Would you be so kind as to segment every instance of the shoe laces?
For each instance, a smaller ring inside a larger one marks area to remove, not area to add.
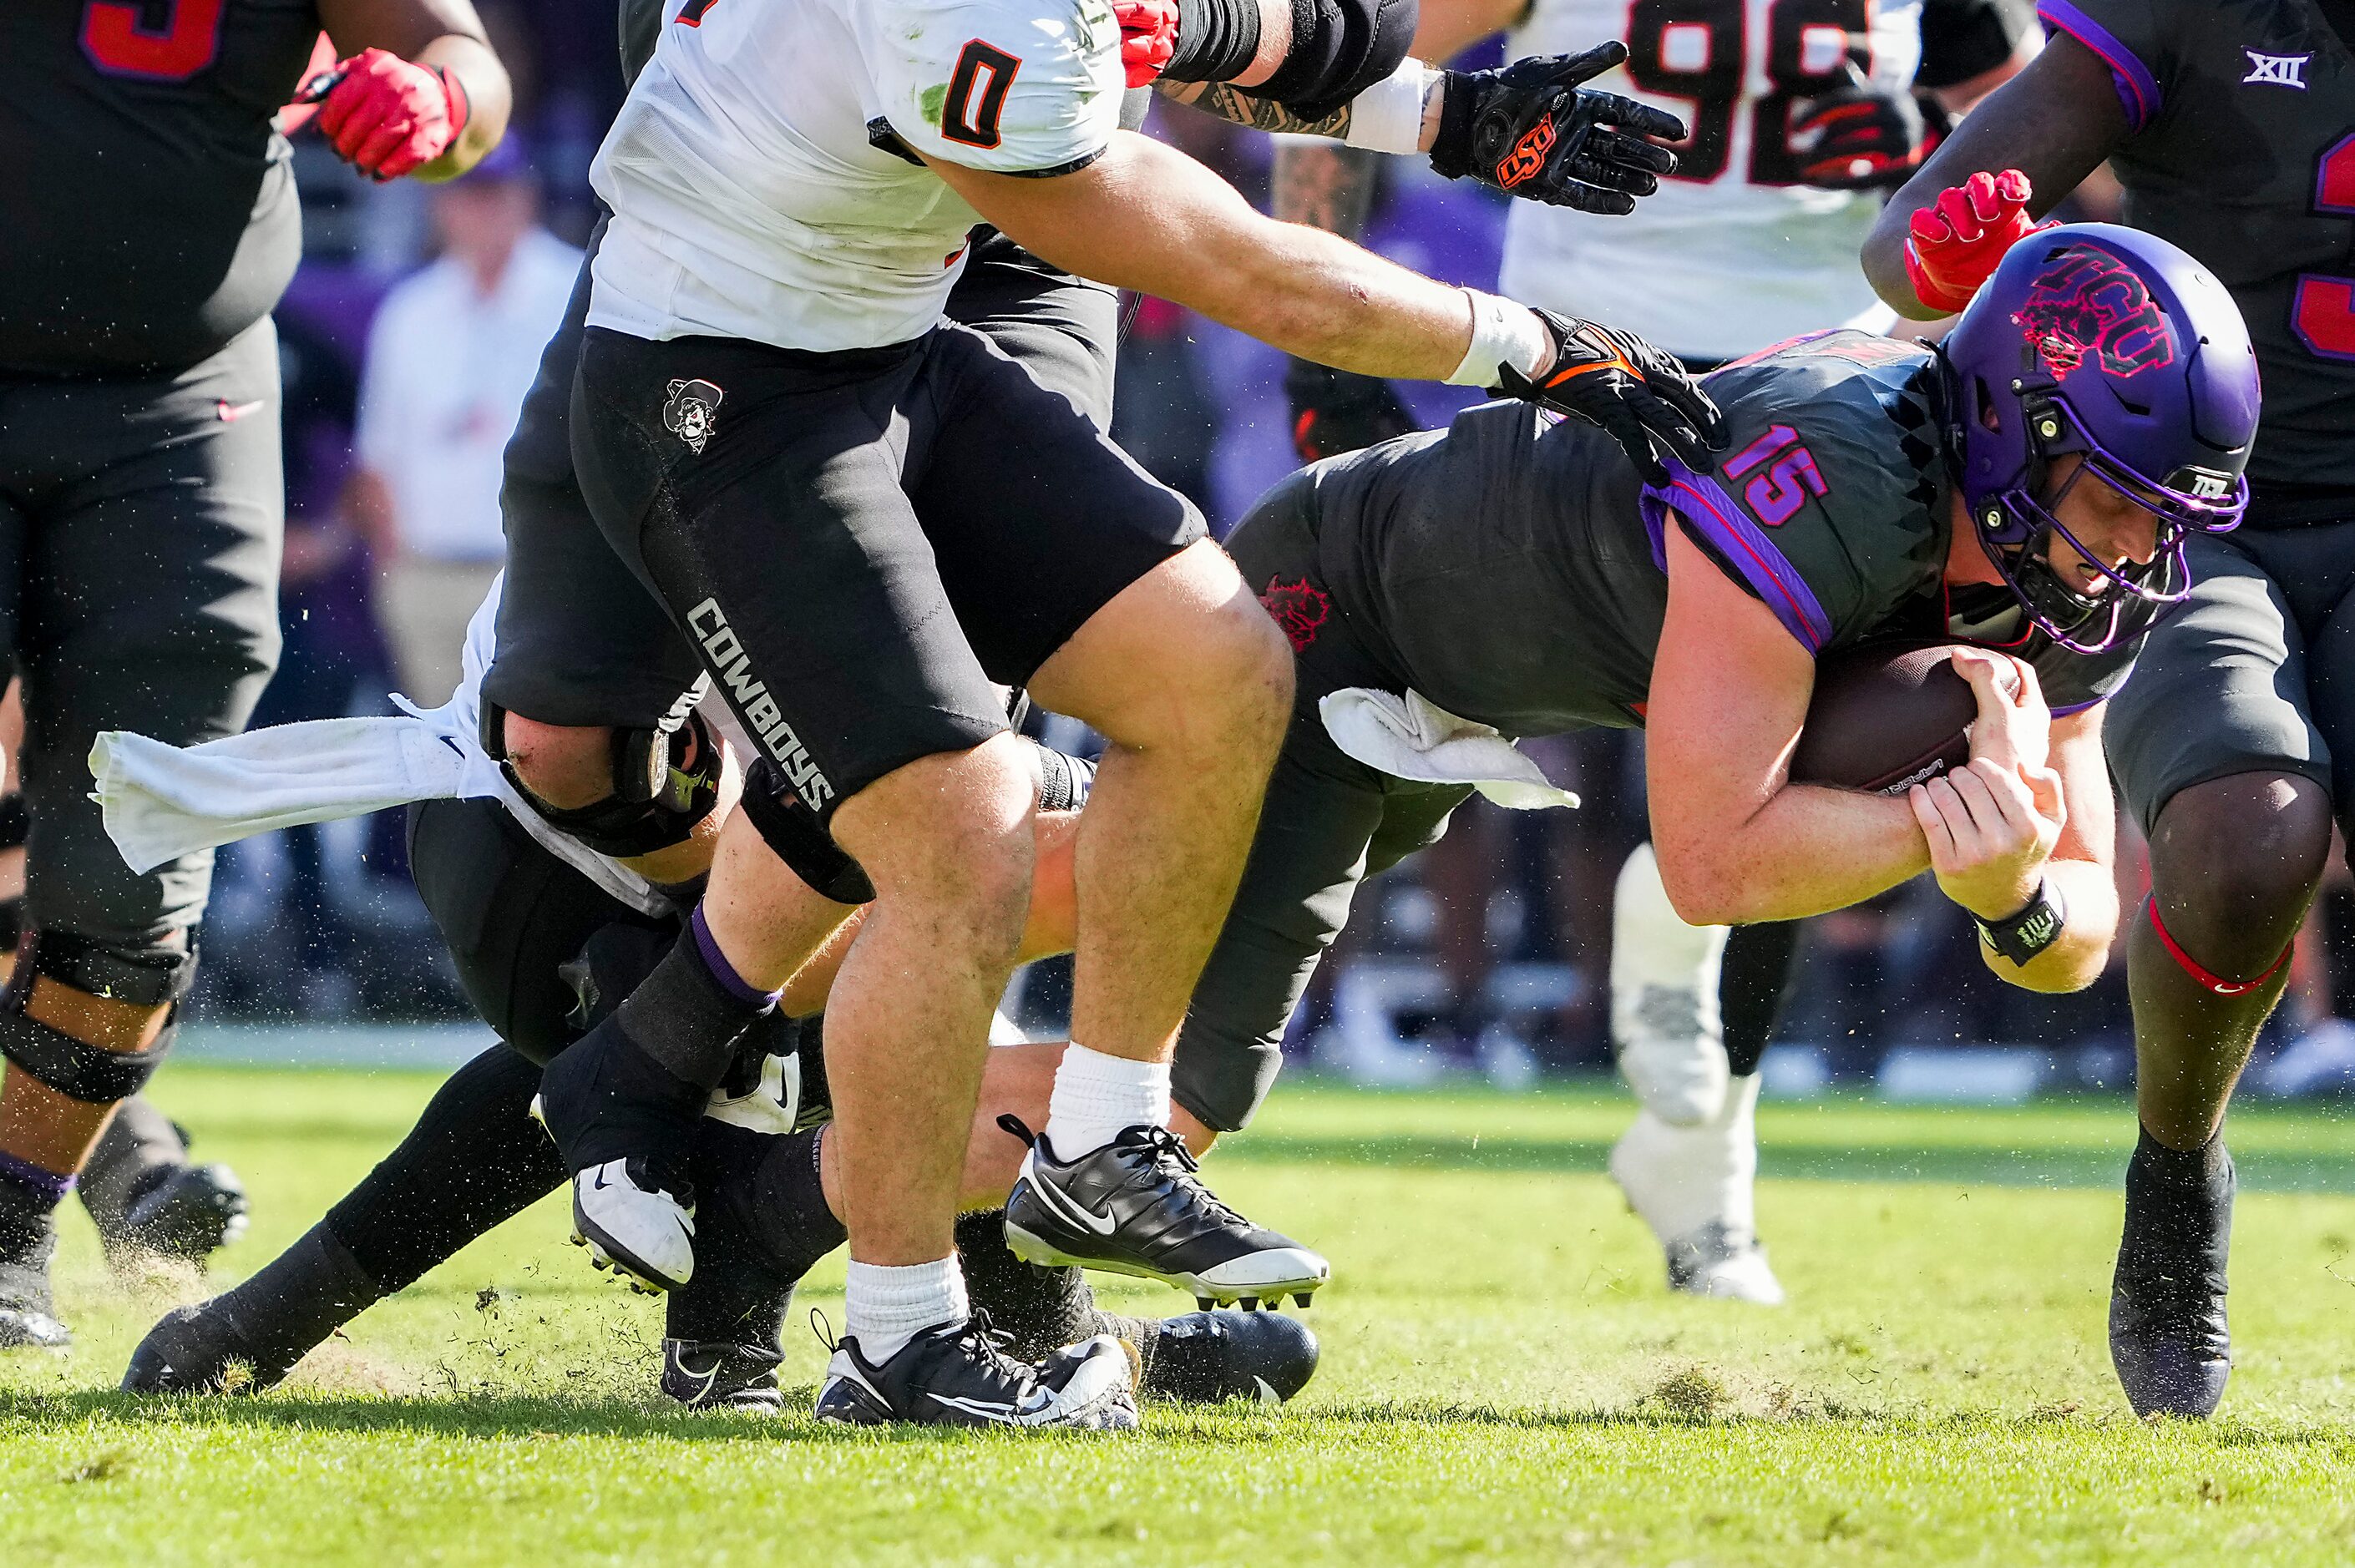
[[[681,1208],[691,1213],[698,1205],[687,1152],[666,1150],[656,1154],[631,1157],[625,1163],[625,1171],[633,1182],[643,1191],[666,1193]]]
[[[1149,1152],[1153,1168],[1166,1175],[1172,1184],[1187,1192],[1206,1218],[1247,1226],[1248,1222],[1208,1187],[1199,1177],[1200,1163],[1178,1135],[1166,1126],[1153,1126],[1129,1131],[1123,1140]]]

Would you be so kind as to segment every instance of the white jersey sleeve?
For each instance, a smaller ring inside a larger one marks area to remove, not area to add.
[[[884,119],[908,146],[932,158],[990,173],[1045,176],[1081,169],[1103,154],[1118,125],[1125,77],[1119,58],[1119,28],[1106,0],[967,0],[948,4],[905,0],[869,0],[860,10],[861,44]]]

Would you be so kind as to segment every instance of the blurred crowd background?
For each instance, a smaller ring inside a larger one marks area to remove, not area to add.
[[[464,180],[441,187],[361,181],[309,135],[294,142],[305,216],[305,263],[280,310],[289,519],[284,565],[284,658],[254,724],[388,712],[390,691],[437,705],[455,683],[462,628],[500,564],[499,455],[567,297],[594,212],[586,169],[623,90],[609,30],[584,25],[573,0],[481,0],[481,10],[517,83],[516,128],[500,152]],[[1602,730],[1528,747],[1586,803],[1580,811],[1502,812],[1475,797],[1446,841],[1366,889],[1360,913],[1294,1026],[1293,1051],[1369,1081],[1405,1085],[1476,1073],[1506,1086],[1606,1067],[1611,887],[1626,853],[1646,836],[1641,736]],[[2092,991],[2055,1000],[2004,987],[1983,969],[1968,922],[1925,879],[1863,906],[1810,922],[1801,979],[1769,1061],[1770,1088],[1868,1080],[1939,1060],[1966,1081],[1973,1060],[2049,1086],[2117,1087],[2132,1071],[2123,956]],[[302,1022],[460,1017],[464,1007],[407,876],[399,814],[251,840],[223,851],[197,1009],[209,1020]],[[1221,530],[1294,463],[1277,354],[1162,302],[1144,300],[1121,350],[1115,435],[1148,469],[1195,498]],[[2291,994],[2261,1044],[2254,1086],[2288,1095],[2355,1086],[2355,1027],[2337,1017],[2339,994],[2355,1012],[2355,902],[2341,869],[2300,946]],[[1443,280],[1493,286],[1505,220],[1500,203],[1404,159],[1390,161],[1368,240],[1376,249]],[[1150,128],[1220,170],[1264,205],[1268,139],[1164,107]],[[1026,1025],[1051,1030],[1068,992],[1068,972],[1049,963],[1019,980],[1014,1004]],[[1443,424],[1465,394],[1421,384],[1401,388],[1426,425]],[[2138,842],[2121,845],[2121,891],[2138,902],[2145,885]]]

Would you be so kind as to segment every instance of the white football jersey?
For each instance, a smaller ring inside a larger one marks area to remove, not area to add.
[[[1124,84],[1116,23],[1105,0],[688,0],[678,5],[591,166],[591,185],[614,215],[596,261],[590,323],[655,340],[704,334],[817,352],[874,347],[918,338],[938,321],[978,214],[904,148],[992,173],[1042,175],[1070,172],[1103,154],[1115,131]]]
[[[1884,329],[1891,318],[1861,274],[1858,253],[1881,204],[1876,194],[1820,191],[1799,184],[1786,133],[1793,105],[1840,85],[1851,64],[1879,86],[1909,87],[1920,60],[1920,0],[1538,0],[1508,41],[1512,58],[1573,52],[1624,36],[1630,60],[1591,83],[1677,112],[1692,132],[1677,173],[1626,217],[1604,217],[1522,201],[1511,203],[1499,288],[1512,298],[1625,327],[1687,358],[1731,359],[1802,333],[1847,324]]]

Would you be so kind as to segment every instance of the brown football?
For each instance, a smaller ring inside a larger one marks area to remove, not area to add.
[[[1883,641],[1844,648],[1818,660],[1811,705],[1790,767],[1792,781],[1893,795],[1969,760],[1969,727],[1977,711],[1969,685],[1948,661],[1951,645]],[[2007,690],[2016,690],[2017,674],[2007,665],[2002,673]]]

